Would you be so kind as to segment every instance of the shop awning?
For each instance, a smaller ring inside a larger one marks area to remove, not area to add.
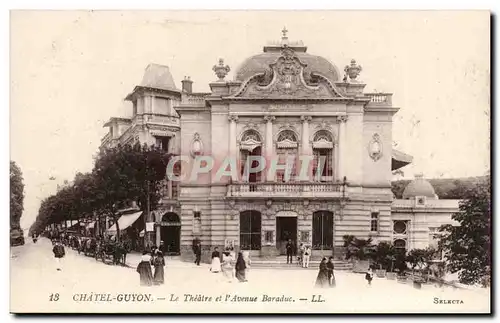
[[[126,229],[130,226],[141,216],[142,212],[143,211],[139,212],[127,214],[122,215],[118,220],[119,228],[120,230],[124,230]],[[115,224],[110,228],[107,230],[110,232],[116,232],[116,224]]]
[[[395,149],[392,149],[392,167],[391,167],[393,171],[401,168],[409,164],[413,161],[413,157],[409,155]]]

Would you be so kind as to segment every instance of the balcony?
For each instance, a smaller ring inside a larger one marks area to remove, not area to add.
[[[345,196],[345,186],[341,183],[322,183],[298,182],[296,183],[233,183],[228,185],[227,197],[238,198],[285,198],[289,199],[300,198],[341,198]]]
[[[392,106],[392,94],[388,93],[365,93],[364,95],[370,98],[369,106]]]

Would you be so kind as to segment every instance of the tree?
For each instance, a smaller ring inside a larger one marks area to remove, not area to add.
[[[453,220],[457,221],[460,225],[456,226],[450,224],[441,226],[440,231],[444,233],[439,242],[439,248],[445,252],[445,260],[447,265],[447,269],[453,273],[459,272],[459,282],[466,284],[483,283],[483,285],[488,285],[488,279],[491,275],[491,190],[490,177],[487,180],[477,185],[474,189],[470,189],[465,192],[465,198],[460,204],[459,211],[452,216]]]
[[[10,223],[11,229],[20,229],[20,221],[24,208],[23,201],[24,203],[24,187],[22,173],[20,169],[14,161],[10,161]]]
[[[118,220],[120,216],[118,212],[122,205],[128,202],[135,201],[148,218],[150,209],[157,206],[163,194],[161,187],[166,177],[166,169],[170,156],[158,147],[136,144],[134,146],[128,145],[119,145],[115,147],[101,150],[96,160],[93,172],[95,195],[95,205],[98,212],[111,218],[116,225],[118,241],[120,237],[120,230]]]
[[[353,258],[360,260],[367,260],[373,258],[374,252],[372,242],[372,238],[364,239],[359,239],[351,235],[344,235],[343,238],[344,242],[344,246],[347,250],[346,251],[346,260]]]

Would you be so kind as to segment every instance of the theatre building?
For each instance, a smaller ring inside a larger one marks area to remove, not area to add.
[[[343,255],[343,235],[395,242],[401,248],[407,249],[424,247],[432,243],[436,226],[450,222],[450,216],[458,207],[458,201],[440,201],[424,178],[417,178],[406,191],[405,200],[395,200],[391,191],[392,172],[410,163],[411,157],[392,148],[393,117],[400,109],[392,105],[392,93],[364,93],[365,84],[360,80],[362,67],[353,59],[342,70],[321,56],[310,54],[303,42],[289,42],[285,29],[281,41],[264,46],[262,52],[245,60],[233,72],[221,59],[213,68],[217,78],[210,86],[210,93],[196,93],[192,91],[193,82],[185,77],[179,90],[176,86],[167,66],[151,64],[147,67],[143,80],[126,99],[132,102],[133,109],[131,118],[112,118],[106,125],[111,130],[103,140],[103,146],[136,141],[159,145],[168,151],[183,156],[193,162],[209,155],[215,159],[212,172],[191,179],[189,175],[179,182],[165,182],[165,199],[149,220],[153,222],[156,242],[163,241],[170,246],[170,251],[191,257],[192,240],[199,237],[206,254],[212,247],[233,245],[237,249],[249,250],[254,257],[272,257],[284,254],[286,242],[290,239],[297,245],[303,243],[311,246],[315,255]],[[244,167],[251,156],[262,156],[269,161],[274,158],[281,165],[288,159],[296,160],[301,156],[313,156],[306,178],[300,177],[300,162],[286,170],[292,176],[288,181],[282,168],[275,172],[264,171],[244,176]],[[238,179],[216,178],[218,167],[227,156],[237,161]],[[226,76],[231,71],[234,75],[231,80]]]

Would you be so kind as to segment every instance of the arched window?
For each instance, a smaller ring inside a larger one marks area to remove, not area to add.
[[[262,152],[261,145],[262,143],[260,134],[256,130],[250,129],[243,133],[240,143],[240,174],[241,178],[245,181],[252,182],[259,182],[261,179],[261,172],[255,173],[249,173],[245,172],[245,169],[256,168],[258,167],[259,162],[254,158],[250,165],[247,165],[247,161],[250,164],[249,157],[254,156],[261,156]],[[251,186],[250,189],[252,191],[256,189],[256,186]]]
[[[333,174],[333,138],[330,132],[326,130],[320,130],[315,133],[313,143],[313,153],[314,157],[313,166],[313,174],[317,180],[322,181],[331,181]]]
[[[249,211],[245,211],[240,213],[240,250],[261,250],[261,213],[257,211],[251,210]]]
[[[284,130],[282,131],[281,131],[278,137],[278,142],[284,142],[288,141],[293,143],[297,143],[297,138],[294,132],[290,130]]]
[[[331,135],[330,132],[329,132],[325,130],[320,130],[316,132],[314,138],[314,142],[320,142],[333,143],[333,140]]]
[[[277,147],[276,151],[278,158],[278,165],[288,165],[288,171],[290,175],[289,181],[295,178],[297,171],[298,143],[297,136],[293,131],[289,130],[284,130],[279,133],[277,143],[276,142]],[[284,169],[276,169],[276,180],[279,182],[286,182],[287,180]]]
[[[176,223],[180,223],[180,219],[178,215],[177,214],[172,212],[168,212],[162,216],[162,222]]]
[[[243,135],[242,134],[241,142],[248,142],[250,141],[261,142],[261,140],[260,136],[258,132],[252,129],[245,131]]]

